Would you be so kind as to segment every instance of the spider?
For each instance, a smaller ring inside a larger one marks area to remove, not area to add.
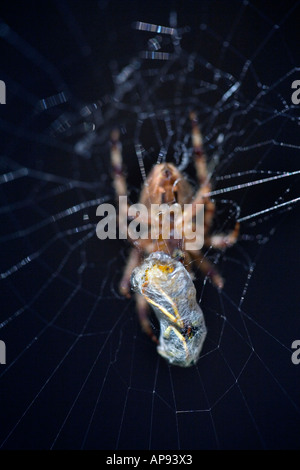
[[[143,331],[158,345],[158,352],[173,364],[188,366],[196,362],[199,356],[206,333],[205,325],[202,312],[196,300],[196,292],[192,279],[192,269],[199,268],[204,276],[208,277],[216,288],[223,289],[224,281],[216,267],[206,258],[201,250],[187,250],[184,235],[180,240],[175,238],[172,229],[169,238],[164,238],[159,224],[160,231],[157,239],[151,239],[151,232],[146,239],[129,240],[132,245],[119,287],[121,294],[127,298],[131,297],[131,289],[135,290],[137,314]],[[234,229],[228,233],[212,234],[212,225],[216,209],[215,202],[208,196],[212,189],[207,167],[207,159],[202,145],[203,140],[195,111],[190,114],[193,156],[199,188],[196,193],[185,177],[174,164],[168,162],[155,164],[146,179],[140,193],[139,202],[150,210],[152,204],[179,204],[183,210],[184,204],[191,203],[193,208],[192,217],[195,216],[196,204],[204,204],[204,246],[223,250],[237,242],[240,227],[237,221]],[[127,186],[122,157],[122,149],[119,130],[114,129],[111,134],[111,143],[110,150],[113,184],[117,196],[127,196]],[[149,318],[149,304],[153,308],[160,323],[160,339],[154,334]],[[150,227],[152,222],[151,217],[146,221]],[[171,229],[174,223],[170,217]]]

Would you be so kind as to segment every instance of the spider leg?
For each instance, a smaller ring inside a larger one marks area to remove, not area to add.
[[[127,187],[126,178],[124,172],[122,154],[122,147],[119,139],[120,137],[120,133],[118,129],[114,129],[111,133],[110,159],[113,172],[112,176],[113,178],[113,184],[115,191],[117,197],[123,196],[127,196]],[[135,247],[131,249],[123,275],[119,285],[119,289],[121,294],[128,298],[131,298],[130,289],[130,282],[131,274],[134,268],[137,267],[141,259],[139,250]],[[122,227],[124,231],[127,226],[128,203],[124,206],[123,204],[119,206],[119,220],[126,221],[126,227]]]
[[[240,223],[238,222],[237,221],[233,230],[227,234],[221,233],[217,234],[213,234],[211,237],[207,237],[205,240],[205,244],[217,249],[224,249],[229,247],[236,243],[237,240],[239,235],[240,229]]]
[[[223,233],[210,236],[209,232],[211,228],[216,208],[215,203],[206,194],[211,192],[211,186],[207,169],[207,159],[203,147],[203,141],[196,114],[197,113],[191,112],[190,116],[192,127],[192,140],[194,152],[194,158],[197,175],[200,186],[194,197],[192,215],[194,216],[196,212],[196,204],[205,204],[204,221],[204,244],[219,249],[223,249],[233,245],[237,240],[240,228],[240,225],[237,221],[233,230],[227,234],[223,234]]]
[[[140,294],[135,294],[137,312],[140,324],[143,331],[156,343],[158,343],[158,339],[153,332],[153,330],[151,324],[149,320],[149,307],[147,302],[145,298]]]
[[[132,248],[129,255],[125,268],[122,278],[119,285],[119,289],[121,294],[126,297],[129,298],[131,297],[130,290],[130,282],[131,276],[133,269],[139,265],[141,260],[141,255],[140,251],[136,248]]]
[[[205,276],[209,277],[214,285],[221,290],[224,286],[224,281],[213,263],[210,262],[201,252],[202,251],[189,251],[189,253],[191,257],[197,268],[199,268]]]
[[[122,146],[120,140],[120,133],[118,129],[114,129],[111,133],[110,138],[110,157],[112,169],[113,187],[114,187],[117,198],[121,196],[127,196],[127,186],[126,177],[124,171],[122,153]],[[127,225],[128,203],[126,204],[119,204],[119,228],[123,231],[121,232],[127,233]],[[122,221],[122,226],[120,226],[120,221]]]
[[[114,129],[111,133],[110,140],[111,145],[110,148],[110,154],[111,164],[113,172],[112,176],[113,178],[113,185],[117,196],[127,196],[127,187],[126,178],[124,172],[122,153],[122,146],[119,139],[120,137],[120,133],[118,129]]]
[[[197,116],[195,112],[191,112],[190,117],[192,128],[192,139],[194,158],[194,163],[196,168],[197,176],[199,182],[201,186],[209,183],[208,181],[207,160],[205,152],[204,152],[202,135],[199,126]]]
[[[208,235],[212,226],[213,219],[215,214],[216,207],[214,202],[209,198],[206,198],[204,202],[205,203],[204,214],[204,244],[208,245],[207,241]]]
[[[112,169],[113,187],[114,187],[117,198],[127,196],[127,185],[126,176],[124,170],[122,154],[122,146],[120,140],[120,133],[118,129],[114,129],[111,133],[110,140],[110,157]],[[119,215],[118,222],[121,233],[126,234],[127,239],[136,246],[140,247],[140,239],[136,240],[131,238],[127,230],[127,222],[135,217],[134,215],[128,215],[130,212],[130,206],[127,201],[121,203],[119,198]],[[148,217],[145,221],[139,214],[139,219],[144,228],[148,226]]]
[[[194,159],[194,164],[196,169],[197,177],[199,184],[199,189],[195,194],[193,200],[193,209],[190,215],[195,216],[197,208],[196,204],[205,204],[204,225],[204,235],[210,229],[215,212],[215,203],[205,194],[211,192],[211,184],[209,178],[207,167],[207,158],[203,146],[203,140],[197,117],[195,112],[191,112],[190,117],[192,128],[192,139]]]

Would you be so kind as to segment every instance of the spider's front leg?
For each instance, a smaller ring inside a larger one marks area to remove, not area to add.
[[[206,237],[212,225],[213,218],[215,213],[215,204],[209,197],[205,195],[211,192],[211,184],[209,178],[207,167],[207,158],[203,146],[203,140],[197,117],[195,112],[191,112],[190,117],[192,128],[192,141],[193,147],[194,163],[196,170],[199,188],[193,199],[193,208],[192,215],[196,215],[197,204],[205,204],[204,225],[204,237]]]
[[[197,116],[195,112],[191,112],[190,117],[192,128],[192,143],[193,147],[194,163],[196,168],[197,176],[200,186],[203,187],[203,185],[210,185],[208,180],[207,161],[206,155],[204,151],[203,144],[203,140],[201,132],[199,126]]]
[[[140,264],[142,258],[140,252],[137,248],[133,247],[130,252],[126,265],[122,278],[119,285],[119,289],[121,294],[129,299],[131,296],[130,292],[131,288],[131,281],[130,283],[132,271]]]
[[[130,293],[131,287],[131,275],[133,270],[140,264],[142,259],[140,251],[135,247],[131,249],[131,250],[119,287],[121,294],[128,298],[132,297]],[[135,298],[136,308],[139,321],[142,329],[153,341],[157,343],[158,341],[157,337],[154,335],[149,319],[149,307],[147,302],[144,297],[140,294],[136,293]]]
[[[140,251],[136,248],[132,248],[119,286],[120,293],[129,299],[131,296],[130,292],[131,288],[131,276],[132,272],[141,262],[142,257]],[[144,297],[140,294],[136,293],[135,296],[136,308],[139,321],[142,329],[154,342],[158,343],[158,339],[153,332],[149,319],[149,306],[147,302]]]
[[[121,196],[127,196],[127,186],[126,177],[124,171],[123,161],[122,154],[122,145],[120,141],[120,133],[118,129],[114,129],[111,133],[110,138],[110,157],[112,169],[113,187],[114,187],[117,198]],[[125,234],[127,230],[127,224],[128,204],[119,204],[119,220],[126,221],[126,226],[122,227],[119,227]]]
[[[110,138],[110,143],[111,145],[110,150],[110,154],[111,164],[113,172],[113,185],[117,196],[127,196],[127,187],[126,178],[124,172],[122,153],[122,146],[120,140],[120,133],[118,129],[114,129],[111,133]]]
[[[110,156],[112,171],[113,185],[117,198],[119,213],[118,223],[120,231],[127,236],[128,241],[135,245],[140,244],[140,240],[132,239],[127,229],[127,222],[135,217],[135,215],[130,214],[130,206],[127,199],[127,183],[124,169],[122,153],[122,145],[120,141],[120,133],[118,129],[114,129],[111,133],[110,138]],[[144,228],[147,227],[148,219],[142,221]],[[120,203],[121,196],[124,200]]]
[[[127,196],[127,188],[126,177],[124,171],[122,153],[122,146],[120,140],[120,133],[118,129],[114,129],[111,133],[110,138],[110,156],[112,171],[113,184],[117,198],[121,196]],[[123,275],[119,285],[119,289],[121,294],[130,299],[130,278],[132,270],[139,264],[141,259],[139,250],[135,247],[131,249]],[[125,233],[127,233],[128,204],[119,204],[119,228]],[[120,220],[125,225],[120,228]]]
[[[207,245],[209,245],[217,249],[225,249],[235,244],[238,238],[240,230],[240,226],[239,222],[236,222],[234,229],[230,232],[226,234],[224,233],[215,234],[208,238],[207,243]]]
[[[200,186],[193,199],[193,209],[192,214],[195,215],[197,209],[196,204],[205,204],[204,223],[204,242],[205,246],[210,246],[217,249],[224,249],[234,244],[238,239],[240,228],[239,222],[236,222],[234,229],[227,234],[223,233],[216,234],[211,236],[210,233],[216,208],[215,204],[211,199],[209,195],[212,189],[207,169],[207,160],[203,145],[203,140],[196,114],[197,113],[191,112],[190,116],[192,127],[192,139],[195,165]]]

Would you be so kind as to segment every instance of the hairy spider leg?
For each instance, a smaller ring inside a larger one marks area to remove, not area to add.
[[[195,112],[191,112],[190,117],[192,129],[191,133],[192,135],[192,139],[194,163],[196,170],[197,177],[199,185],[199,189],[194,196],[193,200],[194,210],[191,214],[195,215],[196,208],[196,204],[205,204],[204,224],[205,234],[211,226],[215,211],[215,203],[206,194],[211,191],[211,185],[208,174],[207,167],[207,158],[203,146],[203,137],[199,126],[197,117]]]
[[[132,297],[131,296],[130,292],[131,288],[131,281],[130,283],[131,275],[132,271],[140,264],[142,258],[140,252],[137,248],[133,247],[134,248],[131,248],[129,256],[125,267],[124,272],[119,285],[119,289],[121,294],[128,298]]]
[[[128,196],[127,181],[123,163],[122,150],[122,145],[120,141],[120,133],[118,129],[114,129],[111,133],[110,140],[110,158],[112,170],[113,185],[117,199],[121,196]],[[126,227],[122,227],[124,233],[127,233],[127,237],[129,241],[135,245],[139,245],[139,240],[132,240],[129,235],[127,231],[127,221],[134,218],[128,216],[129,205],[127,201],[127,204],[123,204],[119,205],[119,220],[126,221]],[[143,222],[146,227],[149,223],[148,216]],[[139,216],[140,221],[142,216]]]
[[[226,234],[224,233],[213,234],[207,241],[207,245],[209,245],[213,247],[214,248],[220,249],[224,249],[229,247],[235,244],[238,238],[240,230],[240,223],[236,222],[234,229],[230,232]]]
[[[122,145],[120,141],[120,133],[118,129],[114,129],[111,133],[110,140],[110,154],[111,164],[113,172],[112,176],[113,178],[113,185],[117,196],[127,196],[127,188],[126,177],[124,173],[123,161],[122,154]]]
[[[204,223],[204,245],[219,249],[223,249],[233,245],[238,239],[240,228],[239,222],[236,222],[235,226],[232,231],[226,234],[222,233],[210,236],[210,231],[215,213],[216,205],[207,194],[211,192],[211,182],[210,184],[207,168],[207,158],[203,146],[203,140],[197,117],[195,112],[191,112],[190,117],[192,128],[192,140],[195,165],[200,186],[194,197],[192,215],[195,215],[196,211],[196,204],[200,203],[205,204]]]

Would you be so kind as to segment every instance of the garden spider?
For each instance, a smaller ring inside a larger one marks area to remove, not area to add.
[[[186,250],[184,236],[179,240],[172,236],[166,239],[159,232],[159,238],[153,239],[150,234],[146,239],[130,240],[132,246],[120,284],[120,292],[126,297],[131,297],[131,287],[135,290],[137,313],[142,328],[158,345],[158,352],[171,363],[187,367],[197,361],[206,334],[206,330],[202,312],[196,300],[196,291],[191,277],[193,265],[201,270],[204,276],[209,277],[218,290],[223,288],[224,282],[216,267],[204,255],[201,250]],[[191,217],[195,215],[197,204],[204,204],[204,246],[223,250],[236,242],[239,234],[239,225],[237,221],[234,228],[230,233],[211,234],[216,205],[209,196],[211,185],[207,169],[206,157],[202,144],[202,137],[195,112],[190,112],[194,161],[199,187],[195,193],[184,175],[171,163],[155,164],[145,181],[138,201],[149,209],[154,204],[171,204],[175,202],[183,208],[184,204],[191,203],[194,211]],[[111,162],[113,173],[113,184],[117,196],[127,196],[127,186],[123,166],[121,146],[118,129],[111,132]],[[152,306],[160,323],[160,339],[154,335],[149,319],[149,304]],[[146,223],[151,227],[151,218],[148,218]]]

